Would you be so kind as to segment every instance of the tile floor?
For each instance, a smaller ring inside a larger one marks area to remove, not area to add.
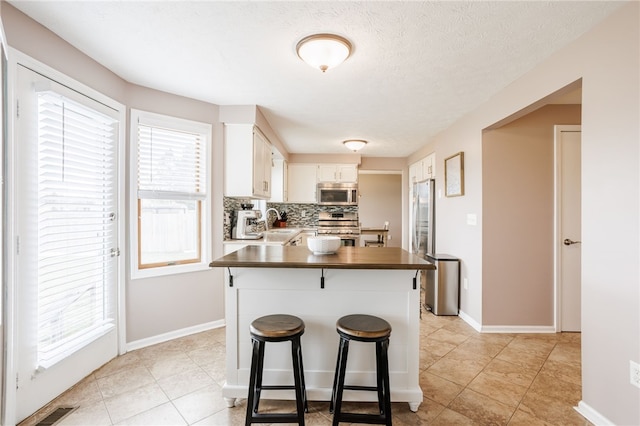
[[[421,367],[420,382],[425,398],[417,413],[409,411],[407,403],[393,403],[393,423],[397,425],[592,425],[573,409],[581,399],[580,333],[542,334],[479,334],[458,317],[435,316],[426,312],[421,319]],[[181,338],[128,353],[111,361],[24,422],[19,426],[33,426],[57,406],[79,406],[76,410],[56,425],[239,425],[244,423],[245,402],[234,408],[227,408],[220,393],[224,379],[225,347],[224,329],[217,329]],[[331,425],[327,402],[312,402],[305,418],[307,425]],[[266,401],[261,403],[261,409],[295,410],[291,401]]]

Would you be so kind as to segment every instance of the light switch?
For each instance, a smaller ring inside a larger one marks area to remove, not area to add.
[[[471,214],[467,214],[467,224],[473,226],[477,225],[477,215],[475,214],[473,214],[469,213]]]

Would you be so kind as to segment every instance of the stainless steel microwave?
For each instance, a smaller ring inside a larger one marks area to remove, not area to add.
[[[324,205],[354,206],[358,204],[358,188],[357,183],[318,183],[316,192],[317,196],[317,204]]]

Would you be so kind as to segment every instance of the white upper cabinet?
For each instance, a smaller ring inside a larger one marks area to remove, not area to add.
[[[358,178],[358,172],[357,165],[353,164],[317,164],[317,182],[357,182]]]
[[[271,195],[270,202],[288,202],[288,164],[286,160],[282,159],[274,159],[271,177]]]
[[[436,158],[434,152],[426,157],[414,163],[409,166],[409,184],[412,185],[413,183],[422,181],[428,179],[434,179],[436,176]]]
[[[290,163],[288,166],[288,192],[288,202],[293,203],[316,203],[316,177],[317,165],[312,163]]]
[[[241,197],[261,199],[269,199],[271,194],[272,147],[268,140],[257,127],[252,124],[225,124],[224,129],[225,183],[225,196],[234,197]]]

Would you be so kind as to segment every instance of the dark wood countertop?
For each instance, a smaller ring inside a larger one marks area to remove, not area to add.
[[[435,265],[418,256],[396,247],[340,247],[335,254],[315,255],[305,246],[264,246],[248,246],[211,262],[209,267],[244,267],[267,268],[316,268],[349,269],[380,269],[399,270],[436,269]]]

